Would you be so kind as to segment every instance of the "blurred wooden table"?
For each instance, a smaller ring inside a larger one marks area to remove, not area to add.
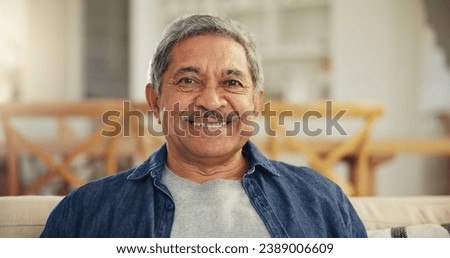
[[[442,137],[440,138],[417,138],[377,139],[370,140],[369,149],[370,156],[374,159],[379,159],[379,161],[372,164],[370,174],[372,178],[371,181],[371,189],[370,191],[373,196],[375,183],[374,177],[377,167],[389,159],[382,160],[380,157],[392,157],[402,154],[417,154],[431,156],[450,157],[450,137]],[[450,194],[450,184],[448,189],[446,194]],[[450,173],[450,171],[446,172]]]
[[[416,153],[428,155],[441,156],[450,156],[450,137],[443,137],[441,138],[412,138],[374,139],[369,142],[369,151],[374,155],[381,155],[403,153]]]
[[[368,145],[368,162],[369,172],[367,196],[374,195],[376,183],[375,174],[379,166],[391,160],[396,156],[404,154],[416,154],[432,156],[450,157],[450,137],[443,137],[439,138],[392,138],[370,139]],[[322,140],[311,140],[306,142],[322,155],[327,155],[327,152],[335,146],[341,143],[339,140],[324,139]],[[349,164],[351,181],[359,173],[356,167],[356,156],[351,153],[344,157],[343,161]],[[288,141],[283,147],[283,151],[290,152],[295,152],[295,146],[291,146]]]

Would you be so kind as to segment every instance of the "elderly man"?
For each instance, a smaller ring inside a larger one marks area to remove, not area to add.
[[[233,21],[209,15],[193,15],[178,18],[166,29],[153,57],[149,73],[149,83],[146,88],[146,97],[155,117],[162,125],[167,143],[154,153],[141,166],[87,184],[69,194],[52,212],[41,236],[46,237],[366,237],[365,229],[348,199],[337,185],[310,169],[270,160],[263,156],[249,140],[252,130],[252,120],[262,107],[263,97],[261,64],[255,45],[249,34]]]

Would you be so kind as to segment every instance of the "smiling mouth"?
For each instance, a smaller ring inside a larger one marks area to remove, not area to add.
[[[238,120],[239,116],[235,113],[230,114],[224,117],[223,115],[217,112],[205,112],[205,113],[199,116],[191,115],[187,115],[181,116],[181,120],[187,122],[192,125],[194,126],[210,128],[220,128],[228,125]]]

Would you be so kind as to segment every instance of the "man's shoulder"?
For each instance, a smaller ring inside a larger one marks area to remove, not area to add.
[[[123,186],[126,182],[128,177],[133,171],[135,169],[127,169],[129,170],[122,171],[112,175],[104,177],[91,181],[79,188],[81,190],[85,191],[89,191],[93,189],[101,189],[105,188],[112,189]]]
[[[152,184],[145,184],[146,179],[138,180],[130,180],[129,177],[135,171],[131,169],[113,175],[92,181],[70,192],[53,210],[49,217],[46,228],[42,236],[57,236],[78,237],[82,236],[97,237],[110,235],[115,229],[112,225],[120,224],[120,219],[116,221],[115,218],[122,218],[128,214],[139,214],[140,204],[145,202],[144,198],[152,198],[150,194],[146,194],[152,192]],[[101,227],[102,231],[97,230]]]
[[[311,168],[312,167],[294,165],[281,161],[271,160],[270,163],[278,173],[281,178],[292,180],[292,179],[310,181],[318,182],[322,182],[326,184],[335,184],[327,178],[317,171]]]
[[[260,181],[265,191],[269,201],[275,208],[276,213],[284,217],[291,217],[287,220],[286,225],[301,224],[307,221],[321,232],[316,231],[317,235],[337,237],[348,237],[365,236],[365,231],[363,226],[347,197],[340,187],[335,183],[323,175],[311,168],[303,166],[297,166],[279,161],[269,161],[277,175],[273,175],[267,176],[269,173],[259,173],[264,179]],[[296,229],[286,226],[286,230],[290,232],[289,235],[298,235]]]
[[[134,172],[135,168],[122,171],[117,173],[113,175],[108,176],[91,181],[80,187],[72,191],[68,196],[73,201],[79,202],[94,203],[98,200],[102,200],[104,202],[109,201],[113,201],[123,195],[130,192],[130,189],[133,189],[136,184],[133,180],[129,180],[129,176]]]
[[[284,180],[288,182],[297,183],[300,181],[304,181],[306,183],[316,183],[331,186],[335,184],[327,178],[310,167],[293,165],[282,161],[269,159],[264,155],[260,152],[256,145],[249,141],[244,147],[244,152],[254,164],[258,165],[271,173],[268,174],[275,175],[278,179],[276,180]],[[262,176],[266,173],[263,173]]]
[[[334,195],[342,191],[340,187],[334,182],[317,171],[309,167],[305,166],[299,166],[280,161],[270,160],[271,167],[276,172],[276,176],[271,177],[274,182],[278,182],[285,187],[289,187],[292,193],[299,192],[300,194],[307,195]]]

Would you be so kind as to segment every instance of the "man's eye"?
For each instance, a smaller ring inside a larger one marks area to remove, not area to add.
[[[243,87],[243,84],[240,82],[236,80],[227,80],[229,81],[225,81],[225,86],[236,87]]]
[[[183,78],[179,80],[178,83],[179,84],[195,84],[196,82],[194,79],[190,78]]]

